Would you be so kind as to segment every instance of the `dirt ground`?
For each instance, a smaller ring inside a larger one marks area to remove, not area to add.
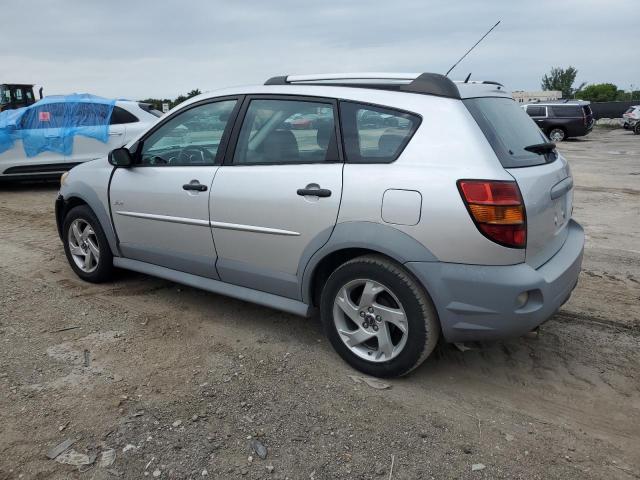
[[[622,130],[597,129],[588,138],[564,142],[560,148],[569,159],[576,181],[574,217],[584,226],[587,235],[583,274],[571,299],[541,330],[540,335],[475,346],[466,352],[443,344],[424,365],[408,377],[390,381],[391,389],[377,390],[348,377],[357,374],[334,354],[316,322],[137,274],[122,272],[115,283],[100,285],[85,284],[72,274],[56,232],[53,211],[57,185],[0,186],[0,479],[122,479],[159,478],[321,479],[563,478],[640,478],[640,138]],[[98,459],[81,469],[46,458],[49,449],[67,439],[76,439],[73,450]],[[251,450],[250,442],[256,439],[268,449],[264,460]],[[101,466],[102,453],[112,448],[116,454],[114,464]]]

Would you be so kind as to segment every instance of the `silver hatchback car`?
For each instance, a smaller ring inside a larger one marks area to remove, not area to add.
[[[572,218],[573,182],[568,163],[506,91],[497,82],[454,82],[439,74],[385,74],[368,73],[274,77],[261,86],[229,89],[201,95],[177,107],[126,147],[114,150],[106,158],[79,165],[63,176],[56,206],[57,224],[69,263],[78,276],[94,283],[108,280],[117,266],[308,317],[318,310],[327,335],[342,359],[367,374],[384,377],[405,375],[426,360],[440,338],[452,342],[494,339],[525,334],[544,322],[568,299],[577,282],[582,262],[584,233]]]

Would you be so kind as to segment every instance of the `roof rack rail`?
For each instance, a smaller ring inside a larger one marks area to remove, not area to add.
[[[455,83],[444,75],[433,73],[369,73],[325,74],[282,76],[272,77],[266,81],[264,85],[292,85],[296,84],[332,86],[363,87],[417,93],[457,99],[461,99],[460,93]]]

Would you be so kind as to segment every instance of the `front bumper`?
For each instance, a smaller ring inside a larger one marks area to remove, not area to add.
[[[64,208],[64,200],[63,195],[59,194],[56,199],[55,204],[55,214],[57,230],[61,241],[63,236],[62,233],[62,228]]]
[[[576,285],[581,268],[584,243],[584,232],[580,225],[571,219],[568,227],[569,232],[563,247],[546,263],[536,270],[525,263],[506,266],[490,266],[457,264],[438,262],[410,262],[405,265],[422,281],[431,296],[438,312],[444,337],[450,342],[490,340],[518,336],[530,331],[551,317],[569,298],[573,289]],[[526,301],[522,301],[526,294]]]

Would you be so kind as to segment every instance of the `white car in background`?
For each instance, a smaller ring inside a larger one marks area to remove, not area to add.
[[[631,106],[623,115],[623,129],[633,130],[635,134],[640,134],[640,104],[635,106]]]
[[[163,114],[148,104],[125,100],[117,100],[113,108],[108,131],[108,141],[105,143],[97,139],[79,135],[74,135],[72,154],[68,155],[53,151],[45,151],[31,157],[27,156],[21,139],[17,139],[9,150],[0,153],[0,182],[59,178],[62,173],[81,163],[104,157],[112,150],[126,144],[132,139],[138,136],[157,120]],[[52,102],[41,105],[36,104],[27,110],[17,125],[16,130],[20,130],[22,126],[28,125],[32,128],[35,123],[31,120],[41,117],[48,118],[64,111],[65,105],[64,97],[60,97],[60,102]],[[62,128],[47,128],[46,138],[62,138]]]

